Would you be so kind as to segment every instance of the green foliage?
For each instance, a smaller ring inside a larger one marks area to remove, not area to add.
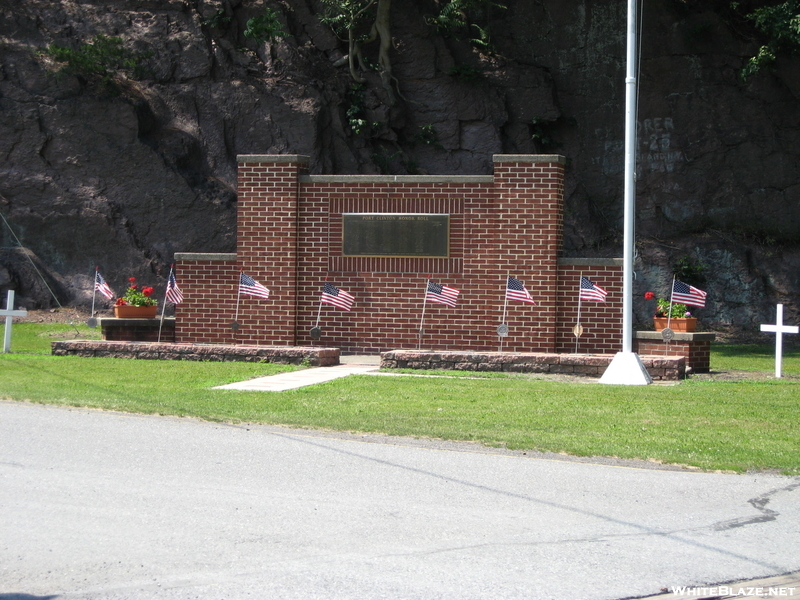
[[[246,28],[243,33],[244,36],[255,41],[260,44],[268,41],[272,41],[277,38],[282,38],[288,35],[283,29],[278,17],[278,13],[272,9],[266,8],[265,13],[259,16],[249,19],[246,24]]]
[[[208,27],[217,28],[231,21],[231,17],[226,15],[224,7],[220,9],[210,17],[201,21],[203,25]]]
[[[471,43],[482,52],[492,54],[494,49],[491,43],[488,28],[479,26],[475,21],[485,20],[490,9],[494,8],[505,9],[506,7],[489,0],[448,0],[441,9],[437,15],[426,18],[427,23],[436,27],[441,33],[457,37],[468,36]]]
[[[116,306],[157,306],[157,300],[152,297],[155,290],[152,286],[148,286],[140,287],[133,277],[129,279],[129,284],[124,295],[116,301]]]
[[[679,303],[674,303],[670,305],[669,299],[663,298],[659,298],[657,301],[657,308],[653,316],[667,318],[683,318],[690,317],[691,313],[686,305]]]
[[[766,66],[775,62],[778,54],[783,51],[794,52],[800,50],[800,0],[788,0],[778,5],[758,8],[747,16],[754,22],[756,28],[767,37],[767,42],[760,47],[756,55],[748,60],[741,74],[745,80],[762,70]]]
[[[486,54],[492,55],[496,52],[492,43],[491,44],[488,28],[482,28],[476,24],[472,24],[470,29],[474,30],[474,35],[470,38],[470,42],[478,49]]]
[[[456,79],[470,83],[476,82],[480,80],[484,77],[481,69],[466,65],[455,65],[448,70],[448,74]]]
[[[374,16],[372,10],[375,5],[375,0],[322,0],[324,7],[323,17],[320,18],[321,22],[330,26],[340,37],[347,38],[348,32],[354,30],[370,18]]]
[[[366,114],[365,97],[365,86],[359,83],[355,83],[351,85],[348,97],[349,104],[346,110],[346,118],[351,131],[357,135],[364,133],[368,127],[368,123],[365,118]]]
[[[697,286],[703,285],[705,281],[705,277],[704,273],[706,268],[705,264],[699,261],[693,261],[690,257],[685,255],[676,261],[673,267],[673,273],[676,278],[682,282]]]
[[[438,140],[438,134],[432,123],[421,127],[419,132],[415,136],[415,142],[430,146],[433,146],[437,148],[442,148],[442,147]]]
[[[122,39],[118,37],[109,37],[98,33],[93,39],[91,43],[82,45],[79,49],[75,50],[53,44],[47,47],[44,53],[58,62],[67,63],[67,70],[88,79],[98,78],[104,85],[109,85],[116,74],[123,71],[136,77],[141,77],[146,73],[142,63],[152,56],[152,52],[135,52],[124,48]]]
[[[391,162],[404,154],[400,151],[390,154],[383,152],[376,152],[372,154],[372,158],[380,170],[381,174],[390,174],[391,170]]]

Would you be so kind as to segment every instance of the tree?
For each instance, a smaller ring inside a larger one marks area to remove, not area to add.
[[[391,46],[390,15],[391,0],[323,0],[325,11],[321,20],[332,28],[340,38],[348,40],[348,65],[352,79],[358,83],[365,83],[365,79],[360,75],[359,69],[364,72],[368,67],[364,60],[362,49],[363,45],[379,39],[378,66],[383,86],[390,98],[390,104],[394,104],[396,99],[392,86],[392,68],[389,53]]]
[[[746,79],[758,72],[765,66],[774,62],[778,53],[784,51],[794,52],[800,49],[800,0],[789,0],[774,6],[758,8],[747,16],[754,21],[756,28],[767,36],[767,43],[761,46],[755,56],[749,59],[742,72],[742,77]]]
[[[366,81],[360,73],[374,67],[380,74],[383,86],[389,98],[389,104],[393,105],[396,99],[390,54],[392,45],[390,21],[391,0],[322,0],[325,7],[322,22],[330,25],[337,35],[348,43],[348,54],[347,59],[351,77],[357,83],[362,84]],[[471,22],[470,15],[488,13],[491,8],[506,8],[490,0],[448,0],[439,2],[441,9],[437,15],[428,19],[428,23],[449,34],[457,34],[464,29],[472,33],[471,41],[479,50],[490,53],[492,52],[488,31]],[[366,63],[363,53],[364,45],[378,40],[377,65],[373,67]]]

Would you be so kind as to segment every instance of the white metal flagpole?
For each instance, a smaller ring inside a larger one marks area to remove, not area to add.
[[[623,345],[622,352],[617,353],[600,380],[600,383],[638,385],[651,384],[652,380],[638,356],[632,352],[633,329],[632,324],[634,231],[635,217],[635,189],[637,102],[637,74],[638,70],[637,57],[638,44],[637,39],[637,3],[641,0],[628,0],[626,77],[625,130],[624,205],[623,294],[623,327],[622,331]]]

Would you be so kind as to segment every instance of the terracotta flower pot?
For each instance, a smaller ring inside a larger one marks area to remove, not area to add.
[[[149,306],[139,306],[124,305],[120,306],[114,306],[115,318],[155,318],[157,313],[157,305]]]
[[[694,332],[696,328],[697,318],[692,317],[688,318],[673,318],[669,320],[669,327],[675,332]],[[665,317],[654,317],[654,323],[656,331],[661,331],[667,327],[668,319]]]

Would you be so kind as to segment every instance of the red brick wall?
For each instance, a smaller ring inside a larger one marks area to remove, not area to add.
[[[308,159],[294,156],[240,156],[237,254],[233,260],[179,260],[178,277],[186,299],[176,310],[176,341],[185,342],[321,345],[339,347],[345,352],[375,353],[389,349],[417,348],[426,277],[462,291],[456,308],[427,302],[421,347],[439,350],[500,350],[496,327],[502,322],[506,275],[522,280],[538,304],[508,303],[505,320],[511,333],[501,341],[503,351],[575,351],[571,333],[578,294],[571,294],[572,281],[582,273],[610,292],[606,305],[583,305],[584,334],[579,352],[617,351],[621,334],[621,266],[558,267],[562,238],[564,157],[498,155],[493,176],[443,177],[303,176]],[[342,212],[443,213],[450,214],[450,257],[444,258],[342,257]],[[239,269],[256,279],[272,291],[268,301],[243,295],[239,300],[238,332],[232,330]],[[354,308],[349,312],[318,302],[324,278],[355,296]],[[315,341],[309,334],[319,315],[322,337]],[[197,309],[205,309],[206,317],[194,316]]]
[[[178,254],[176,258],[176,279],[185,299],[175,307],[175,341],[179,343],[220,343],[233,344],[239,341],[229,324],[234,321],[239,270],[235,254],[209,256],[205,255],[191,255],[190,259]],[[251,318],[243,312],[244,319]]]
[[[684,341],[672,340],[668,343],[658,340],[651,340],[633,339],[633,351],[640,355],[657,356],[686,356],[686,367],[697,373],[707,373],[710,369],[710,341],[705,340],[695,341]]]
[[[576,352],[576,338],[573,327],[578,324],[579,288],[580,277],[584,276],[607,292],[606,302],[580,300],[580,324],[584,331],[577,341],[577,353],[615,353],[622,350],[622,259],[561,259],[558,280],[558,319],[556,352]]]

